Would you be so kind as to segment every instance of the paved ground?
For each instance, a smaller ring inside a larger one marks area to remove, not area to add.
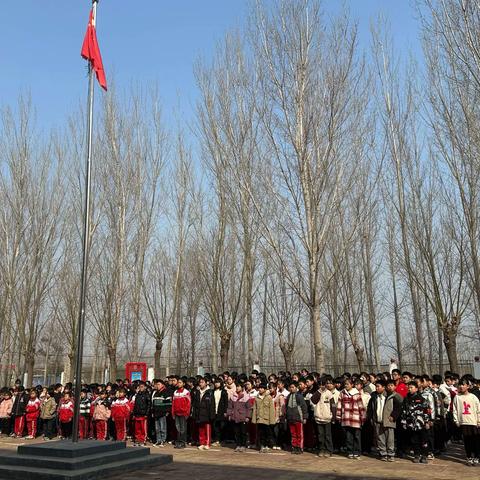
[[[328,480],[369,479],[420,479],[451,480],[456,477],[465,480],[480,480],[480,467],[468,467],[464,465],[463,450],[460,446],[453,446],[446,456],[431,461],[429,465],[417,465],[408,460],[398,460],[394,463],[385,463],[373,458],[363,457],[359,460],[349,460],[341,456],[335,456],[330,459],[320,459],[312,454],[306,453],[300,456],[294,456],[287,452],[273,452],[266,454],[260,454],[256,451],[251,450],[241,454],[233,453],[232,448],[213,448],[208,451],[200,451],[193,447],[177,451],[170,446],[165,448],[151,448],[152,454],[170,453],[174,455],[174,462],[157,470],[143,469],[122,475],[122,480],[136,480],[140,478],[156,480],[171,478],[177,480],[230,480],[254,478],[256,480]],[[0,450],[12,450],[27,441],[0,438]],[[110,478],[119,479],[118,474]]]

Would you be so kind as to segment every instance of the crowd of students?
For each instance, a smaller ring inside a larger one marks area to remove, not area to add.
[[[337,378],[303,370],[298,373],[280,372],[267,377],[255,370],[250,375],[227,372],[190,378],[173,375],[150,382],[120,380],[106,385],[84,385],[81,391],[79,433],[81,439],[90,438],[123,441],[131,438],[134,445],[146,445],[148,440],[156,447],[163,447],[170,443],[181,450],[188,444],[197,445],[199,450],[209,450],[211,446],[235,444],[235,452],[242,453],[248,448],[257,448],[260,453],[267,453],[271,450],[287,450],[294,454],[316,452],[319,457],[329,457],[336,453],[343,454],[354,461],[363,455],[376,455],[381,461],[394,462],[396,457],[413,459],[413,463],[423,463],[445,452],[449,443],[463,440],[467,466],[478,466],[480,455],[480,380],[468,375],[461,377],[448,371],[442,376],[415,375],[395,369],[390,373],[368,374],[344,374]],[[0,416],[1,434],[32,439],[40,435],[46,440],[71,437],[74,408],[71,384],[26,389],[17,382],[14,387],[1,389]]]

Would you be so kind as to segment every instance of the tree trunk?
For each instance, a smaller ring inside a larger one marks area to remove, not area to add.
[[[132,347],[131,354],[131,361],[139,362],[139,322],[138,313],[139,312],[135,311],[133,317],[131,332],[131,336],[130,343]]]
[[[97,354],[98,349],[99,348],[97,348],[94,354],[90,377],[90,384],[95,383],[97,371],[98,353]]]
[[[377,372],[380,372],[380,356],[377,329],[377,318],[375,304],[373,278],[371,259],[370,245],[365,245],[365,251],[365,284],[367,300],[367,305],[369,329],[370,353]]]
[[[109,361],[109,371],[110,381],[114,381],[117,377],[117,368],[116,347],[111,346],[107,348],[107,350]]]
[[[94,344],[95,345],[95,349],[93,357],[92,369],[91,370],[90,383],[95,383],[97,378],[97,369],[99,361],[99,356],[101,340],[100,336],[97,336],[96,340]]]
[[[403,364],[402,343],[402,334],[400,324],[399,306],[398,302],[396,284],[396,280],[394,263],[393,256],[393,251],[392,247],[389,247],[390,267],[391,277],[392,281],[393,299],[393,305],[395,325],[396,345],[398,368],[401,369]]]
[[[222,371],[224,371],[228,369],[228,358],[230,345],[231,335],[230,333],[226,333],[220,336],[220,367]]]
[[[177,374],[182,371],[182,330],[180,308],[177,313],[176,326],[176,364],[175,366]]]
[[[428,341],[428,358],[429,368],[428,373],[432,374],[435,371],[434,366],[434,338],[431,321],[430,310],[427,303],[425,303],[425,318],[426,330]],[[428,301],[426,298],[426,302]]]
[[[450,327],[448,327],[443,330],[444,339],[443,339],[451,371],[458,373],[458,367],[457,344],[457,332]]]
[[[344,325],[343,332],[344,346],[343,353],[344,351],[343,358],[343,369],[344,373],[347,369],[348,357],[348,344],[347,331],[345,326]]]
[[[271,331],[271,336],[272,342],[271,340],[272,352],[272,366],[275,367],[277,366],[276,350],[275,345],[276,345],[275,332],[272,326]],[[264,368],[264,365],[261,366]]]
[[[34,367],[35,363],[35,355],[33,351],[32,353],[28,353],[25,358],[25,370],[27,374],[27,378],[25,388],[33,386]]]
[[[212,365],[212,369],[213,373],[219,373],[218,370],[218,335],[217,330],[215,327],[214,323],[212,321],[212,345],[211,349],[212,361],[211,360]]]
[[[333,371],[332,369],[334,375],[338,375],[338,368],[340,363],[339,360],[339,355],[338,334],[336,320],[334,320],[334,313],[330,312],[330,329],[332,345],[332,355]]]
[[[437,332],[438,352],[438,372],[443,372],[444,370],[443,356],[444,354],[443,350],[442,331],[437,321]]]
[[[282,352],[284,358],[285,366],[286,371],[291,371],[292,369],[292,362],[294,347],[294,345],[290,343],[282,341],[280,341],[280,345],[279,345]]]
[[[268,289],[267,282],[268,278],[266,275],[265,277],[264,294],[263,303],[262,320],[262,324],[260,344],[260,356],[259,354],[260,365],[265,365],[265,360],[264,356],[265,346],[266,328],[267,322],[267,306],[266,308],[267,303]]]
[[[240,323],[240,339],[241,349],[241,371],[246,372],[249,364],[248,357],[246,337],[247,326],[246,324],[248,320],[246,315],[243,315],[242,321]]]
[[[192,377],[193,376],[197,374],[196,370],[197,360],[196,356],[197,354],[196,347],[197,343],[196,334],[196,322],[194,318],[190,317],[190,326],[191,324],[190,333],[190,340],[191,338],[190,347],[191,364],[190,369]]]
[[[253,293],[253,268],[252,264],[251,253],[249,252],[246,259],[246,283],[244,291],[245,293],[245,307],[246,325],[248,360],[249,369],[251,368],[256,360],[254,352],[253,331],[252,297]]]
[[[360,346],[357,344],[353,345],[353,346],[357,361],[358,367],[359,367],[359,371],[363,371],[365,370],[364,357],[364,349]]]
[[[169,331],[168,343],[167,354],[166,376],[170,375],[171,363],[172,348],[173,342],[173,327],[171,327]],[[180,371],[175,373],[180,374]]]
[[[64,367],[64,381],[67,382],[71,382],[73,381],[72,374],[74,366],[74,352],[69,352],[66,358],[66,361]]]
[[[318,373],[324,373],[325,367],[324,350],[323,345],[321,323],[320,306],[316,301],[311,310],[311,319],[313,330],[314,344],[315,364],[315,368]]]
[[[162,340],[157,338],[155,344],[154,361],[155,378],[160,378],[160,374],[161,356],[163,344]]]

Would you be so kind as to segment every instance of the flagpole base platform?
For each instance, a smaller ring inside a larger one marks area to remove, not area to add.
[[[114,473],[142,469],[149,466],[157,466],[171,463],[173,459],[172,455],[159,454],[151,455],[149,448],[141,447],[127,447],[125,442],[118,442],[87,440],[80,441],[76,443],[66,440],[19,446],[15,454],[0,454],[0,479],[23,480],[30,478],[37,480],[87,480],[101,478]]]

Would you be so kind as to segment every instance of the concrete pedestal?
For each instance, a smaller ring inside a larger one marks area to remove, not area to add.
[[[147,466],[158,466],[173,462],[172,455],[159,454],[151,455],[149,448],[139,447],[126,447],[126,442],[117,442],[86,440],[75,443],[65,440],[19,446],[15,454],[0,454],[0,479],[19,480],[33,479],[38,480],[85,480],[101,478],[116,472],[130,471]]]

